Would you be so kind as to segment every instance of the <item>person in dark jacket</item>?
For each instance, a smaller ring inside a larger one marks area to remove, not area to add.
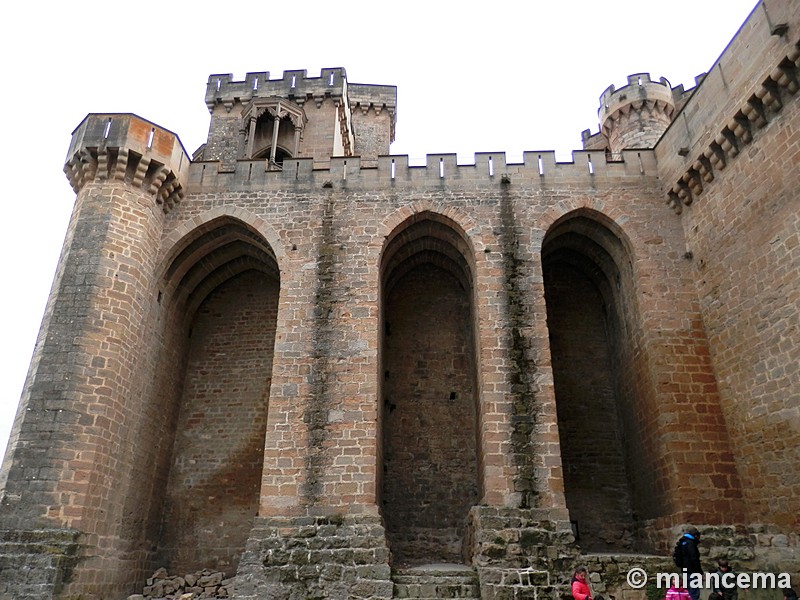
[[[592,600],[591,593],[588,582],[588,571],[585,566],[576,568],[571,583],[572,595],[575,600]]]
[[[699,547],[700,533],[696,527],[689,527],[679,541],[680,548],[681,564],[676,565],[685,570],[688,575],[688,591],[692,600],[699,600],[700,596],[700,587],[692,585],[693,574],[703,575],[703,571],[700,559]]]
[[[738,600],[738,591],[735,580],[735,574],[729,563],[726,559],[718,559],[717,579],[714,585],[713,591],[718,594],[721,600]],[[724,577],[728,575],[727,579]]]

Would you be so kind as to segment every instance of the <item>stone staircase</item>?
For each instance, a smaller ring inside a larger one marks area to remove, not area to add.
[[[397,599],[451,599],[480,600],[480,591],[477,573],[470,566],[455,564],[443,563],[411,567],[395,570],[392,575],[394,586],[393,597]]]

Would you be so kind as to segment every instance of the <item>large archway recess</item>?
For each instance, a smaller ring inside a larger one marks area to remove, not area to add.
[[[165,307],[163,328],[165,372],[159,385],[165,407],[171,407],[175,414],[172,445],[163,459],[161,529],[157,550],[159,565],[167,565],[171,572],[189,572],[209,567],[233,576],[258,508],[280,284],[279,269],[273,248],[253,226],[231,215],[219,215],[186,233],[175,245],[164,272],[161,300]]]
[[[645,497],[652,503],[658,494],[641,474],[652,470],[652,453],[643,442],[644,412],[637,386],[646,385],[636,371],[636,337],[641,325],[635,300],[630,245],[615,225],[602,215],[590,210],[579,210],[562,218],[551,227],[543,242],[542,253],[547,311],[567,507],[583,549],[590,551],[645,551],[646,542],[640,536],[637,515]]]
[[[474,318],[474,265],[470,246],[462,230],[449,217],[424,211],[403,222],[389,235],[381,257],[381,312],[384,329],[381,344],[381,452],[382,468],[380,505],[396,565],[462,561],[465,523],[468,511],[479,499],[480,464],[477,437],[477,371]]]

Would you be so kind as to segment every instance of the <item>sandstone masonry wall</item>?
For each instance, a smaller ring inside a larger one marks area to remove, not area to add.
[[[343,69],[326,69],[318,79],[292,70],[272,81],[267,73],[210,77],[205,100],[213,113],[208,142],[191,164],[175,135],[133,115],[90,114],[75,131],[65,170],[78,197],[0,480],[0,593],[20,598],[107,600],[134,591],[158,567],[237,569],[236,598],[384,598],[418,584],[391,571],[402,562],[459,560],[475,570],[482,598],[556,598],[581,554],[603,570],[608,593],[639,599],[617,576],[629,559],[586,555],[587,550],[667,551],[687,523],[703,531],[705,560],[728,556],[746,567],[797,572],[798,477],[800,253],[800,110],[800,1],[762,1],[718,62],[690,96],[647,81],[647,102],[668,91],[679,112],[653,150],[605,148],[615,131],[584,137],[591,150],[575,152],[571,163],[557,163],[551,152],[526,152],[521,164],[508,164],[503,153],[476,153],[474,164],[458,166],[454,154],[429,155],[422,167],[409,167],[408,157],[381,155],[394,134],[393,87],[354,85],[350,97]],[[304,131],[304,150],[280,166],[242,158],[243,128],[237,113],[253,98],[284,97],[329,126]],[[616,141],[665,124],[629,112]],[[592,426],[604,428],[591,445]],[[641,559],[655,568],[663,557]]]
[[[785,441],[796,433],[798,420],[798,343],[796,335],[798,286],[797,273],[798,211],[798,102],[797,65],[800,60],[800,47],[796,31],[800,18],[798,3],[769,2],[759,5],[655,149],[667,186],[667,199],[679,213],[686,234],[688,251],[692,253],[693,272],[720,392],[722,407],[751,521],[793,527],[797,522],[798,484],[789,465],[796,464],[797,449]],[[758,62],[744,58],[758,56]]]

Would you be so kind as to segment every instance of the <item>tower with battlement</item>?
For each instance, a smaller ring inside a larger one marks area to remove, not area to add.
[[[601,130],[608,140],[609,147],[612,153],[617,153],[626,148],[652,148],[661,137],[671,122],[676,108],[676,101],[673,92],[668,81],[662,77],[659,82],[652,82],[648,73],[640,73],[628,77],[628,85],[617,90],[613,85],[606,89],[601,98],[601,106],[598,112],[601,125]]]
[[[455,154],[431,154],[421,167],[389,152],[395,134],[396,88],[349,83],[344,69],[323,69],[317,78],[302,71],[209,77],[205,98],[211,120],[206,143],[189,156],[175,134],[136,115],[92,113],[75,129],[64,169],[77,198],[0,479],[0,598],[110,600],[190,594],[251,600],[309,598],[561,598],[579,561],[601,576],[594,593],[643,600],[648,592],[632,589],[624,574],[635,565],[652,573],[673,569],[668,554],[679,532],[691,524],[702,531],[704,567],[724,556],[741,571],[788,572],[798,584],[800,339],[796,334],[800,301],[800,94],[800,1],[760,3],[712,69],[689,91],[641,73],[602,93],[598,133],[586,131],[570,162],[557,162],[553,152],[527,152],[518,164],[501,153],[477,153],[472,164],[458,164]],[[754,600],[775,592],[750,590]]]
[[[270,170],[279,170],[286,158],[312,158],[319,167],[326,166],[333,156],[359,156],[365,165],[374,164],[379,155],[388,154],[390,144],[394,137],[396,98],[396,87],[348,83],[345,69],[323,69],[319,77],[308,77],[306,71],[284,71],[282,78],[272,80],[268,72],[248,73],[243,82],[233,82],[230,75],[211,75],[207,84],[206,103],[211,114],[211,124],[207,143],[195,153],[195,160],[220,161],[224,169],[232,168],[238,160],[262,158]]]

